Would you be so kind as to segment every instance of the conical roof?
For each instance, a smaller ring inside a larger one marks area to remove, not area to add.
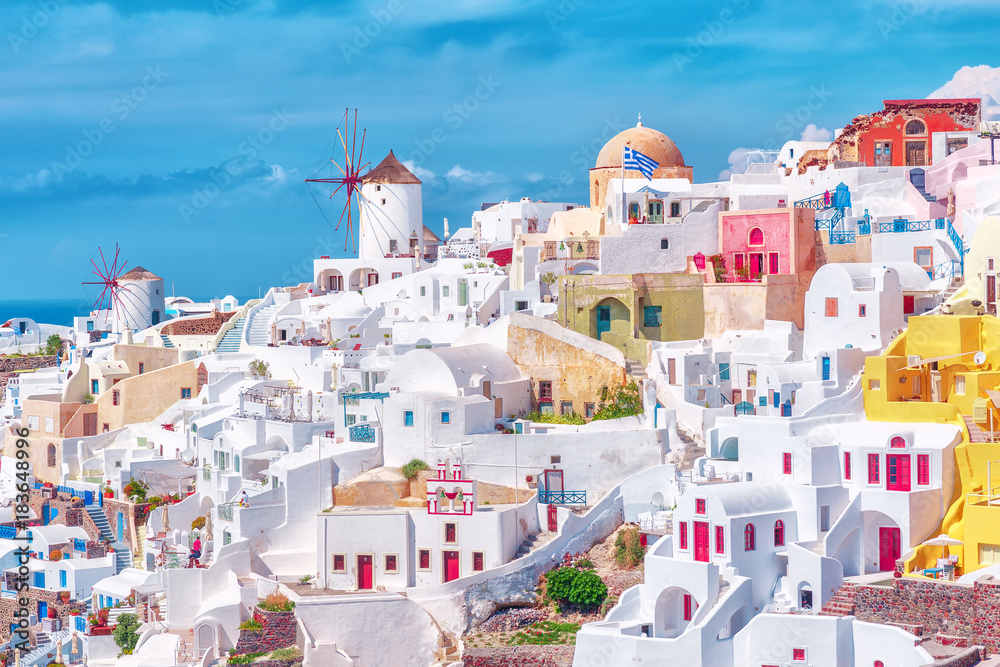
[[[362,179],[363,184],[373,183],[382,184],[421,184],[420,180],[401,163],[397,159],[391,149],[390,152],[382,161],[379,165],[365,175]]]
[[[120,276],[119,280],[142,281],[162,280],[164,279],[156,275],[140,266],[136,266],[125,274]]]

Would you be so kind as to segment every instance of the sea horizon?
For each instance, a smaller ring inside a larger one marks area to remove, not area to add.
[[[74,317],[80,317],[88,315],[94,307],[93,301],[86,298],[77,298],[27,299],[0,299],[0,324],[14,318],[29,318],[40,324],[72,326]],[[197,302],[206,302],[218,297],[188,297]],[[240,299],[241,305],[248,299]]]

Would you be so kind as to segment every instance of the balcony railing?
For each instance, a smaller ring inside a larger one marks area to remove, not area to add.
[[[217,506],[219,520],[231,522],[234,520],[234,507],[237,503],[224,503]]]
[[[363,424],[361,425],[351,426],[349,429],[349,438],[351,442],[376,443],[376,434],[375,429],[367,425]]]
[[[856,242],[856,236],[855,232],[833,231],[829,231],[829,242],[831,245],[844,244],[852,244]]]
[[[586,491],[544,491],[539,493],[539,503],[564,505],[571,504],[579,504],[586,505]]]

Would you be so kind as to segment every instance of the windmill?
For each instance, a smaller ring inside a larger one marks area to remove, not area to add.
[[[357,253],[357,244],[354,227],[355,215],[354,210],[357,209],[357,219],[360,226],[361,199],[368,200],[361,192],[362,174],[371,164],[363,162],[363,152],[366,132],[363,128],[360,147],[357,144],[357,108],[351,118],[350,110],[346,109],[341,124],[343,132],[339,126],[337,131],[340,147],[334,146],[333,151],[336,155],[342,147],[344,154],[342,167],[335,157],[331,158],[330,178],[308,178],[304,181],[309,184],[320,184],[333,189],[328,195],[331,199],[343,190],[346,198],[340,217],[334,229],[339,232],[346,216],[345,252],[350,244],[352,253]],[[346,140],[348,136],[351,140],[350,146]],[[333,171],[334,166],[339,173]]]
[[[127,327],[132,327],[128,320],[128,308],[125,306],[133,301],[131,290],[121,282],[128,261],[123,261],[119,265],[121,249],[116,242],[114,257],[109,267],[102,248],[98,248],[102,262],[100,267],[93,258],[91,262],[93,267],[92,273],[98,280],[83,281],[83,285],[93,285],[103,289],[91,308],[98,312],[105,311],[105,323],[112,312],[117,323],[123,321]]]

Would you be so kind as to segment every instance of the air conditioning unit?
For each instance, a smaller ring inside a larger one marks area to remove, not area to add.
[[[921,359],[921,355],[908,355],[908,362],[907,360],[908,365],[915,365],[920,363]]]

